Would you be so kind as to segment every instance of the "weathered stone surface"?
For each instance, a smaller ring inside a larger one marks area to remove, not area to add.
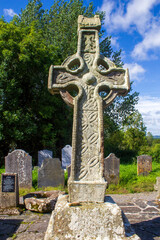
[[[0,215],[19,215],[23,212],[22,209],[13,207],[8,207],[6,208],[0,208]]]
[[[115,154],[111,153],[112,154],[108,154],[110,155],[104,159],[104,176],[105,180],[109,183],[108,184],[112,183],[117,184],[119,183],[119,171],[120,163],[120,159],[115,156]]]
[[[160,205],[160,177],[157,177],[156,179],[156,183],[154,187],[157,192],[156,202]]]
[[[29,154],[22,150],[14,150],[14,151],[8,154],[9,155],[5,157],[5,169],[6,173],[17,173],[18,175],[19,187],[24,188],[31,188],[32,186],[32,158]]]
[[[2,173],[1,178],[1,186],[2,184],[0,191],[0,208],[6,208],[17,207],[19,203],[19,192],[18,181],[18,177],[17,173]]]
[[[123,219],[122,213],[120,208],[110,198],[106,198],[104,203],[82,203],[78,206],[69,206],[69,203],[67,201],[67,196],[59,196],[55,209],[51,216],[47,231],[46,230],[45,240],[78,240],[76,239],[85,240],[97,239],[106,240],[104,239],[111,240],[115,240],[115,239],[119,240],[124,239],[139,239],[139,237],[131,230],[129,222]],[[125,227],[128,229],[127,234],[125,231]]]
[[[64,192],[56,191],[50,191],[46,192],[40,191],[41,192],[36,192],[28,194],[25,197],[24,204],[25,202],[25,208],[31,211],[33,211],[43,213],[50,212],[54,209],[58,196]]]
[[[117,68],[115,64],[108,59],[100,55],[98,29],[99,31],[101,25],[99,16],[95,15],[94,18],[87,18],[83,16],[79,16],[78,21],[78,42],[77,53],[69,57],[63,62],[61,66],[51,66],[49,71],[48,88],[52,94],[60,93],[63,99],[66,103],[74,108],[72,140],[72,150],[71,173],[68,183],[69,191],[69,202],[87,201],[100,202],[104,201],[104,195],[107,184],[103,177],[104,167],[104,155],[103,132],[103,108],[109,105],[115,99],[117,95],[126,95],[130,87],[128,71],[121,68]],[[74,98],[69,94],[68,89],[77,90],[78,94]],[[101,90],[106,92],[106,97],[102,98],[100,94]]]
[[[64,186],[64,171],[61,167],[61,163],[59,159],[57,158],[47,158],[49,159],[45,159],[41,167],[38,171],[38,187],[47,187],[49,186],[56,187],[60,185]]]
[[[144,175],[144,176],[149,174],[152,170],[152,157],[147,155],[140,155],[142,156],[138,156],[137,159],[137,175]]]
[[[72,148],[70,145],[66,145],[62,150],[62,168],[65,169],[71,164],[71,160]]]
[[[52,158],[53,156],[53,152],[49,150],[42,150],[38,151],[38,166],[41,167],[43,162],[46,158]]]

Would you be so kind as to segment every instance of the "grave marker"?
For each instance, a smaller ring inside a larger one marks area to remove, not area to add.
[[[71,159],[72,147],[70,145],[66,145],[62,150],[62,168],[65,169],[71,164]]]
[[[17,173],[2,173],[1,178],[1,184],[0,201],[0,208],[6,208],[13,207],[17,207],[19,203],[19,194],[18,181],[18,177]]]
[[[108,184],[112,183],[117,184],[119,183],[119,171],[120,163],[120,159],[115,156],[115,154],[111,153],[109,156],[104,159],[104,176],[105,180],[109,183]]]
[[[41,150],[39,151],[38,152],[38,166],[41,167],[44,160],[44,159],[48,158],[52,158],[53,156],[53,152],[49,150]]]
[[[14,151],[8,154],[9,155],[5,157],[5,172],[8,173],[17,173],[18,175],[19,187],[24,188],[31,188],[32,186],[32,158],[29,154],[22,150],[14,150]]]
[[[56,187],[60,185],[64,186],[64,171],[61,167],[61,163],[59,159],[57,158],[48,158],[44,160],[42,165],[40,169],[39,167],[38,174],[38,187],[47,187],[51,186],[52,187]]]
[[[137,159],[137,175],[142,175],[147,176],[152,170],[152,157],[147,155],[140,155],[142,156],[138,156]]]

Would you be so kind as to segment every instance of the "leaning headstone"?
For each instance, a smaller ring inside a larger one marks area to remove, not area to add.
[[[66,145],[62,150],[62,168],[65,169],[71,164],[71,159],[72,147],[70,145]]]
[[[157,177],[156,180],[156,185],[155,183],[154,188],[157,192],[156,202],[160,205],[160,177]]]
[[[19,150],[15,150],[12,152],[8,154],[9,155],[5,157],[5,172],[8,173],[17,173],[18,175],[18,177],[19,187],[24,188],[31,188],[32,186],[32,158],[29,154],[24,151],[20,149]]]
[[[44,159],[48,158],[52,158],[53,156],[53,152],[49,150],[41,150],[39,151],[38,152],[38,167],[41,167],[44,160]]]
[[[142,156],[138,156],[137,159],[137,175],[143,175],[145,176],[149,174],[152,170],[152,157],[147,155],[140,155]]]
[[[110,240],[115,239],[126,239],[125,232],[124,223],[121,210],[117,204],[111,202],[109,198],[105,199],[105,192],[107,184],[103,177],[104,165],[103,123],[103,107],[108,106],[114,99],[118,95],[125,95],[129,89],[129,80],[128,71],[121,68],[117,68],[110,60],[100,55],[99,42],[99,37],[98,33],[101,25],[100,19],[98,15],[93,18],[87,18],[83,16],[79,16],[78,21],[78,42],[77,53],[69,57],[63,62],[61,66],[50,66],[48,88],[52,94],[60,92],[65,102],[74,107],[73,127],[72,138],[72,149],[71,172],[70,177],[68,182],[69,196],[59,196],[55,209],[52,213],[51,217],[45,237],[45,240],[61,239],[65,240],[70,239],[99,239],[103,240],[106,239]],[[69,94],[68,89],[78,89],[78,95],[74,98]],[[106,90],[106,95],[103,99],[99,93]],[[139,239],[137,236],[133,239]]]
[[[61,167],[61,163],[59,159],[57,158],[48,158],[44,160],[42,165],[40,169],[39,167],[38,174],[38,187],[47,187],[51,186],[52,187],[56,187],[60,185],[64,186],[64,171]]]
[[[118,184],[119,182],[119,173],[120,163],[120,159],[115,156],[115,154],[111,153],[109,156],[104,159],[104,176],[105,180],[109,183],[107,184],[115,183],[113,184]]]
[[[2,173],[1,178],[1,183],[0,200],[0,208],[4,208],[17,207],[19,203],[19,194],[18,181],[18,177],[17,173]]]

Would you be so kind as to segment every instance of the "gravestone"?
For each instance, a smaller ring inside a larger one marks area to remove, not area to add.
[[[152,157],[147,155],[140,155],[142,156],[138,156],[137,159],[137,175],[143,175],[145,176],[149,174],[152,170]]]
[[[1,183],[0,200],[0,208],[4,208],[17,207],[19,203],[19,194],[18,181],[18,177],[17,173],[2,173],[1,178]]]
[[[119,183],[119,173],[120,163],[120,159],[115,156],[115,154],[111,153],[109,156],[104,159],[104,176],[105,180],[109,183],[108,184],[112,183],[117,184]]]
[[[48,158],[43,161],[41,168],[39,168],[38,173],[38,187],[47,187],[51,186],[52,187],[56,187],[60,185],[64,186],[64,171],[61,167],[61,163],[59,159],[57,158]]]
[[[99,37],[98,32],[101,25],[99,16],[97,15],[92,18],[87,18],[83,16],[79,16],[78,21],[78,42],[77,53],[66,59],[61,66],[50,66],[48,86],[49,90],[52,94],[60,93],[64,101],[69,105],[74,107],[73,121],[71,173],[68,183],[69,196],[59,196],[55,209],[52,213],[48,227],[45,236],[45,240],[84,239],[82,240],[96,239],[107,240],[120,239],[127,239],[125,235],[124,221],[122,217],[122,213],[118,205],[112,202],[110,198],[105,199],[105,192],[107,184],[103,177],[104,167],[103,121],[103,108],[109,105],[114,100],[117,95],[123,95],[127,93],[130,87],[129,80],[128,71],[121,68],[117,68],[110,60],[100,55],[99,42]],[[67,90],[77,90],[78,93],[76,97],[72,97]],[[129,239],[140,239],[136,236],[130,233]],[[103,99],[100,93],[106,91],[106,95]]]
[[[71,159],[72,147],[70,145],[66,145],[62,150],[62,168],[65,169],[71,164]]]
[[[38,165],[40,168],[42,164],[44,160],[44,159],[48,158],[52,158],[53,156],[53,152],[49,150],[42,150],[38,151]]]
[[[160,177],[157,177],[156,180],[156,185],[155,183],[154,188],[157,192],[157,195],[156,200],[159,205],[160,205]]]
[[[32,158],[29,154],[24,151],[20,149],[19,150],[15,150],[12,152],[8,154],[9,155],[5,157],[5,172],[8,173],[17,173],[18,175],[18,177],[19,187],[24,188],[31,188],[32,186]]]

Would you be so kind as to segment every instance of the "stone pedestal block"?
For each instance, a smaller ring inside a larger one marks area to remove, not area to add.
[[[69,202],[104,202],[104,197],[107,185],[107,181],[106,183],[105,181],[101,183],[99,182],[80,182],[76,181],[70,182],[69,180],[68,185],[68,189],[70,193],[69,198]]]
[[[75,204],[67,202],[67,195],[63,196],[59,196],[55,209],[52,213],[46,234],[44,240],[89,240],[93,239],[100,240],[122,240],[132,239],[136,240],[140,239],[132,230],[129,223],[126,218],[122,213],[120,208],[118,206],[110,197],[106,197],[104,203],[75,203]]]

